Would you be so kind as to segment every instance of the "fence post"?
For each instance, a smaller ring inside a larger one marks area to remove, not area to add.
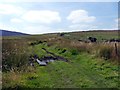
[[[118,51],[117,53],[118,49],[117,51],[117,45],[115,41],[115,51],[117,58],[118,56]]]

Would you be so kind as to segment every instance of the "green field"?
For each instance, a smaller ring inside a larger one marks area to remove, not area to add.
[[[65,32],[63,36],[60,36],[60,33],[50,34],[37,35],[25,36],[7,37],[3,37],[2,42],[2,61],[3,71],[2,75],[3,75],[2,85],[3,89],[12,88],[120,88],[119,85],[119,66],[118,62],[120,55],[120,49],[119,45],[120,43],[117,43],[117,54],[115,51],[115,42],[104,42],[104,40],[116,39],[120,38],[118,36],[118,31],[105,32],[101,31],[93,31],[91,32],[82,32],[66,33]],[[51,55],[45,52],[42,48],[44,48],[53,53],[59,56],[66,58],[69,62],[60,61],[62,60],[57,60],[53,62],[49,62],[47,66],[41,66],[36,62],[34,62],[34,66],[31,66],[27,63],[29,63],[29,56],[32,55],[38,55],[39,57],[40,58],[46,56],[51,56]],[[84,40],[86,41],[89,36],[95,37],[97,38],[97,42],[93,43],[90,42],[78,41],[79,40]],[[41,42],[43,43],[38,43]]]

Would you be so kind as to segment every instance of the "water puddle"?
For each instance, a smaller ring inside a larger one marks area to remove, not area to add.
[[[29,61],[31,66],[34,66],[34,62],[36,62],[41,66],[45,66],[50,62],[54,62],[55,60],[59,60],[67,62],[69,61],[65,58],[61,56],[55,55],[54,53],[47,51],[44,47],[43,49],[47,54],[51,54],[53,56],[45,56],[40,58],[36,55],[32,56],[30,56]]]

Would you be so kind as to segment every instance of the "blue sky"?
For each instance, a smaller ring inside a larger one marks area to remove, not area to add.
[[[5,1],[0,3],[0,29],[5,29],[13,31],[24,32],[22,33],[37,34],[47,33],[60,32],[65,32],[78,31],[97,30],[104,30],[108,29],[109,30],[113,29],[117,29],[118,25],[117,26],[118,16],[118,5],[117,0],[115,1],[117,2],[35,2],[5,2],[7,0],[3,0]]]

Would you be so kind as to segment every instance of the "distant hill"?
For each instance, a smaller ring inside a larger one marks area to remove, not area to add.
[[[19,32],[11,31],[4,30],[0,30],[0,36],[19,36],[26,35],[30,35],[28,34],[23,33]]]

